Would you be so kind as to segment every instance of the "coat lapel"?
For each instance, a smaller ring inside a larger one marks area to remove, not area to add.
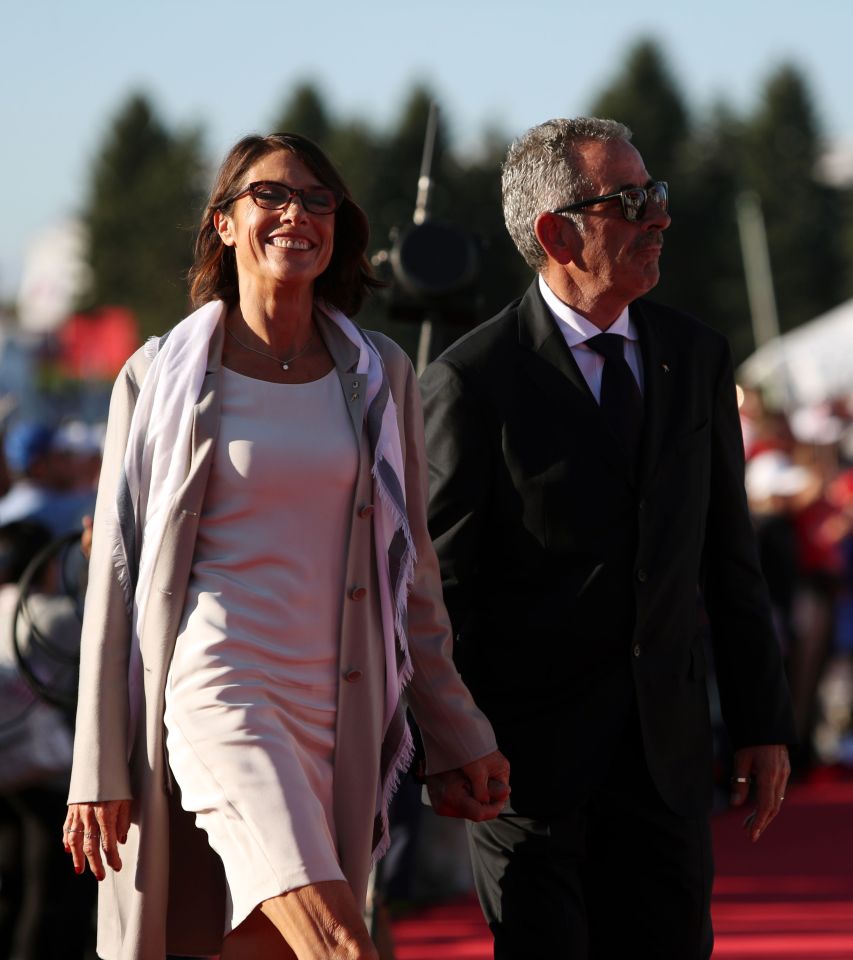
[[[565,340],[539,291],[537,278],[528,290],[518,308],[519,337],[522,369],[534,383],[552,398],[555,422],[564,422],[576,438],[579,448],[596,452],[614,468],[624,472],[631,481],[633,473],[627,457],[618,446]]]
[[[640,490],[648,488],[660,459],[664,441],[669,432],[669,426],[673,413],[672,393],[676,380],[676,359],[671,355],[672,351],[662,337],[647,304],[637,301],[630,306],[632,320],[635,324],[639,334],[643,365],[644,383],[644,429],[640,468]]]
[[[357,374],[357,368],[359,357],[359,349],[342,332],[337,325],[322,314],[318,313],[317,324],[324,342],[332,357],[340,382],[357,442],[361,438],[364,420],[364,407],[367,384],[367,374]]]

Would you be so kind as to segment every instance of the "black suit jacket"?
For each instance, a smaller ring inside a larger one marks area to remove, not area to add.
[[[430,528],[440,560],[445,594],[456,636],[455,655],[464,679],[495,726],[499,745],[512,762],[513,808],[529,815],[553,814],[603,772],[628,723],[639,723],[650,772],[665,801],[679,814],[695,814],[707,808],[711,795],[712,747],[700,618],[699,587],[710,620],[724,719],[735,747],[793,740],[788,696],[743,488],[743,451],[730,355],[724,338],[688,315],[640,299],[629,308],[639,333],[644,367],[644,440],[638,472],[623,457],[534,282],[524,297],[459,340],[427,368],[422,377],[430,474]]]

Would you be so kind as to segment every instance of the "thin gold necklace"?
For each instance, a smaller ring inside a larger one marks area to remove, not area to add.
[[[316,329],[309,339],[298,352],[287,358],[282,359],[273,354],[260,350],[249,345],[240,340],[232,330],[226,326],[226,332],[242,347],[247,350],[273,360],[280,364],[283,370],[288,370],[292,362],[305,354],[315,339],[316,333]]]

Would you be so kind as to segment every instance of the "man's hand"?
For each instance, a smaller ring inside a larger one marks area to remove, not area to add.
[[[744,821],[744,828],[748,831],[752,842],[756,841],[779,812],[784,799],[790,772],[790,767],[787,748],[783,745],[763,745],[743,748],[734,754],[733,772],[731,783],[731,802],[734,807],[744,805],[753,786],[756,807]]]
[[[509,783],[509,763],[498,750],[457,769],[429,775],[425,779],[432,807],[439,815],[469,819],[476,822],[493,819],[500,813],[510,792]]]

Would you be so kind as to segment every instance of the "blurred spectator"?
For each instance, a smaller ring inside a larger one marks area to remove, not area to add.
[[[9,427],[4,440],[4,449],[6,464],[13,481],[9,490],[0,500],[0,525],[27,519],[42,523],[56,538],[80,528],[83,516],[91,513],[94,506],[94,490],[90,487],[84,490],[78,489],[81,479],[73,453],[64,445],[62,436],[52,426],[37,422],[17,421]]]
[[[820,685],[821,714],[816,732],[816,750],[822,759],[853,764],[853,469],[848,468],[832,480],[827,489],[827,499],[838,511],[833,520],[831,532],[836,539],[841,563],[841,570],[835,612],[835,630],[827,664]]]
[[[13,644],[13,629],[34,678],[56,692],[67,695],[75,688],[76,672],[71,655],[79,648],[80,624],[70,598],[53,594],[54,569],[49,565],[31,585],[27,598],[27,617],[15,617],[20,595],[18,581],[29,563],[52,539],[47,529],[33,522],[17,522],[0,528],[0,957],[13,957],[17,960],[78,960],[95,955],[86,947],[91,938],[96,885],[90,877],[77,877],[69,865],[56,831],[64,815],[71,760],[71,715],[37,697],[19,671]]]
[[[105,425],[91,425],[79,420],[71,420],[60,425],[54,439],[54,449],[64,452],[68,459],[68,467],[75,490],[90,492],[96,489],[100,471]]]
[[[755,455],[747,462],[745,480],[748,499],[756,531],[760,559],[770,595],[780,645],[787,660],[795,643],[792,622],[792,616],[799,578],[799,548],[794,517],[796,510],[817,493],[820,481],[811,471],[793,463],[788,455],[778,450],[767,450]]]

